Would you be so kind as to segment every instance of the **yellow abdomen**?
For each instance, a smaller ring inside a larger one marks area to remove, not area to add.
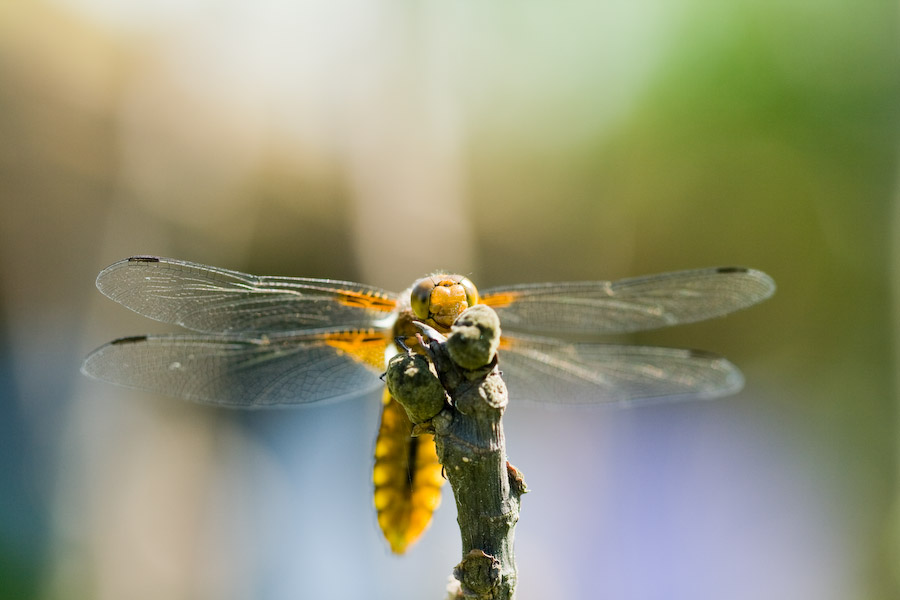
[[[415,542],[429,525],[433,514],[440,504],[443,481],[442,470],[436,454],[433,435],[423,434],[416,437],[411,436],[413,427],[404,409],[385,388],[383,399],[383,414],[375,449],[375,463],[373,473],[374,499],[379,525],[393,552],[402,554],[409,545]]]

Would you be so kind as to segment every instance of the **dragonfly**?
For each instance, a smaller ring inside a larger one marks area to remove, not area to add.
[[[627,404],[674,399],[716,398],[737,392],[744,384],[740,371],[724,357],[703,351],[598,342],[597,338],[711,319],[754,305],[774,294],[775,282],[762,271],[740,267],[723,267],[681,271],[614,281],[518,284],[479,291],[466,276],[438,273],[422,278],[401,295],[363,284],[330,279],[260,276],[169,258],[133,255],[100,271],[95,284],[104,295],[145,317],[183,327],[193,333],[129,336],[105,344],[86,357],[81,371],[99,380],[212,406],[250,409],[300,405],[359,396],[382,387],[382,410],[373,466],[374,501],[379,525],[392,551],[401,554],[423,534],[440,502],[444,479],[431,434],[415,434],[404,409],[393,399],[380,379],[389,358],[398,351],[396,339],[414,344],[418,321],[446,333],[463,310],[479,302],[495,309],[501,323],[500,365],[512,400],[580,404]]]

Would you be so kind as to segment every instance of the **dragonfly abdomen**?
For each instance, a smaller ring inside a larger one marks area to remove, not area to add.
[[[400,554],[420,537],[430,523],[433,513],[440,504],[442,486],[444,481],[436,454],[433,436],[429,434],[412,437],[413,427],[404,409],[385,389],[382,419],[375,450],[375,465],[373,471],[374,499],[379,525],[393,552]]]

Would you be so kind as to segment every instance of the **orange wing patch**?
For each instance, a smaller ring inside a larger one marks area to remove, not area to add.
[[[396,300],[377,293],[369,292],[355,292],[344,290],[336,291],[336,300],[340,303],[345,305],[384,312],[390,312],[394,310],[397,304]]]
[[[505,292],[501,293],[493,294],[483,297],[479,302],[493,308],[501,308],[506,307],[515,302],[521,294],[520,292]]]
[[[444,482],[441,466],[437,458],[433,436],[429,434],[412,437],[412,426],[402,406],[385,390],[383,398],[384,405],[381,424],[375,448],[375,464],[373,472],[374,500],[379,525],[393,552],[400,554],[418,539],[431,522],[432,516],[441,502],[441,488]]]
[[[383,371],[385,367],[385,349],[390,340],[387,333],[371,329],[364,330],[350,330],[324,334],[323,339],[324,343],[336,349],[342,353],[346,353],[356,360]]]

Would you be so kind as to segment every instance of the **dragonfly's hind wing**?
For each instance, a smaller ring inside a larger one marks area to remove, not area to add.
[[[547,339],[503,337],[499,361],[512,400],[520,399],[536,402],[571,404],[594,404],[643,402],[666,399],[716,398],[737,392],[742,387],[743,378],[739,370],[724,357],[701,351],[654,347],[588,343],[572,344]]]
[[[356,283],[323,279],[255,276],[240,272],[173,259],[145,256],[136,256],[117,262],[103,270],[97,277],[97,287],[105,295],[140,314],[159,321],[177,324],[195,331],[210,333],[268,333],[340,326],[369,327],[390,316],[397,304],[394,294],[377,288]]]
[[[387,341],[383,333],[360,331],[335,331],[312,334],[255,338],[248,337],[171,335],[141,336],[120,339],[104,345],[88,356],[81,369],[84,373],[100,380],[205,404],[229,407],[252,408],[303,404],[358,395],[381,386],[378,375],[384,371],[384,351]]]
[[[617,334],[693,322],[720,316],[755,304],[771,296],[776,288],[773,280],[761,271],[739,267],[727,267],[682,271],[616,281],[528,284],[486,290],[481,301],[495,309],[505,330],[555,335],[573,334],[588,335]]]

